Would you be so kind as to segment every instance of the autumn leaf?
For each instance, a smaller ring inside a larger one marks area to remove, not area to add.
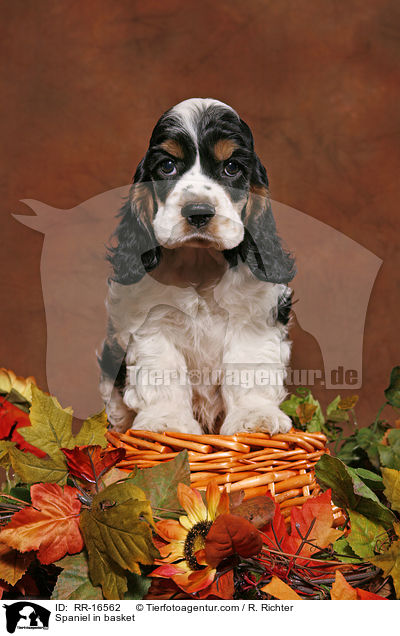
[[[30,419],[28,414],[7,400],[0,398],[0,439],[15,442],[18,448],[23,451],[28,451],[37,456],[38,457],[43,457],[47,454],[27,442],[18,430],[25,427],[30,427],[31,425]]]
[[[3,596],[3,594],[9,590],[9,585],[5,582],[0,580],[0,600]]]
[[[263,592],[270,595],[279,600],[302,600],[300,596],[287,584],[278,577],[274,575],[271,580],[268,584],[261,588]]]
[[[307,537],[307,542],[302,548],[300,552],[301,556],[310,556],[317,551],[327,547],[343,535],[343,531],[333,528],[333,515],[331,501],[331,491],[327,490],[326,492],[314,498],[309,498],[302,507],[293,507],[291,514],[291,537],[297,545],[297,550],[302,541],[302,537]],[[309,542],[319,547],[309,546]]]
[[[360,514],[354,511],[349,511],[351,531],[347,538],[348,543],[352,549],[356,554],[364,559],[370,560],[368,559],[374,556],[377,543],[382,543],[387,538],[387,534],[383,526],[372,521]]]
[[[333,528],[333,516],[331,502],[331,492],[329,490],[314,498],[310,498],[302,507],[293,507],[291,513],[290,534],[278,505],[276,504],[274,517],[270,525],[263,529],[262,534],[266,549],[278,550],[291,554],[298,554],[304,557],[312,557],[315,552],[328,546],[342,536],[343,532]],[[304,559],[297,562],[304,564]]]
[[[23,430],[22,434],[25,440],[48,455],[51,459],[61,455],[60,447],[70,448],[74,446],[72,431],[72,414],[70,409],[63,409],[55,397],[47,395],[35,386],[33,384],[32,389],[32,405],[30,411],[30,416],[31,426]]]
[[[91,483],[96,483],[104,474],[125,457],[126,452],[124,448],[120,448],[109,450],[103,450],[99,445],[92,445],[88,446],[83,446],[72,449],[61,448],[67,460],[68,470],[69,474]]]
[[[151,504],[152,509],[162,518],[178,518],[181,510],[181,506],[177,495],[178,485],[180,482],[190,487],[190,470],[188,456],[188,452],[185,450],[178,454],[175,458],[169,461],[163,462],[156,466],[149,468],[142,469],[131,479],[131,483],[139,488],[144,492]]]
[[[106,437],[106,433],[108,424],[107,417],[105,410],[103,409],[102,411],[86,419],[83,423],[80,430],[74,438],[73,442],[74,446],[98,445],[105,449],[108,443]]]
[[[77,446],[96,444],[105,447],[107,443],[105,438],[106,424],[106,416],[104,411],[84,421],[80,430],[75,437],[72,432],[72,412],[70,408],[63,409],[55,397],[47,395],[35,386],[32,386],[32,405],[30,411],[30,427],[23,429],[22,434],[25,440],[48,455],[52,460],[66,462],[61,448],[72,449]]]
[[[228,513],[226,513],[218,516],[212,525],[205,539],[205,558],[207,562],[211,567],[215,567],[224,559],[234,554],[238,554],[246,558],[259,553],[262,547],[262,539],[260,534],[255,527],[247,519]]]
[[[154,525],[150,504],[142,490],[132,484],[130,479],[123,482],[110,485],[93,498],[92,508],[81,513],[81,527],[89,557],[89,565],[90,577],[93,585],[101,585],[105,599],[122,598],[127,589],[125,570],[141,575],[139,564],[150,565],[159,554],[152,541],[150,525]]]
[[[51,599],[56,600],[100,600],[104,598],[100,587],[93,586],[90,580],[87,555],[84,551],[78,554],[66,556],[54,564],[58,567],[63,569],[57,578],[57,582],[52,594]]]
[[[67,553],[73,554],[81,551],[83,547],[83,542],[79,527],[79,516],[81,504],[77,496],[77,489],[67,486],[62,489],[58,484],[34,484],[31,489],[32,506],[28,506],[14,514],[8,525],[0,533],[0,541],[21,552],[37,550],[39,560],[44,564],[49,564],[61,558]]]
[[[13,586],[22,578],[28,568],[34,557],[34,553],[27,553],[23,554],[11,548],[6,543],[0,543],[0,578]]]
[[[297,407],[296,411],[296,415],[298,416],[300,423],[304,426],[308,424],[312,419],[316,411],[316,405],[310,403],[304,402]]]
[[[234,576],[233,569],[231,569],[226,572],[215,578],[212,584],[203,590],[197,591],[196,597],[202,600],[215,597],[227,600],[232,599],[235,591],[234,582]]]
[[[349,584],[339,570],[336,570],[334,583],[332,584],[331,593],[331,600],[357,600],[357,593],[355,589]]]
[[[384,493],[390,503],[393,510],[400,512],[400,471],[389,468],[382,468],[381,470],[384,484],[385,488]]]
[[[7,449],[11,464],[14,470],[22,481],[27,484],[40,483],[56,483],[63,485],[66,483],[68,474],[66,461],[64,456],[61,452],[54,457],[39,458],[31,454],[20,451],[13,445]]]
[[[392,578],[396,593],[396,597],[400,599],[400,540],[396,540],[391,545],[388,550],[369,559],[370,562],[380,568],[383,572],[385,576],[391,576]],[[396,523],[395,526],[396,532],[399,536],[399,529]]]
[[[359,395],[352,395],[354,396],[349,396],[340,400],[337,406],[339,409],[344,410],[349,410],[353,409],[356,405],[359,399]]]
[[[342,573],[338,570],[336,570],[334,582],[331,589],[331,599],[334,600],[388,600],[383,597],[361,589],[359,588],[353,588],[346,580]]]

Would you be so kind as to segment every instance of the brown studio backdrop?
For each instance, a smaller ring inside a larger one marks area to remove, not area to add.
[[[257,151],[268,169],[273,199],[303,211],[349,236],[383,260],[370,300],[365,329],[361,399],[358,410],[362,424],[367,424],[382,401],[390,369],[400,361],[398,335],[399,296],[398,215],[400,160],[399,62],[398,33],[400,26],[400,7],[396,0],[351,0],[346,3],[327,0],[269,0],[171,1],[99,0],[73,1],[34,0],[8,0],[1,5],[2,107],[0,130],[2,143],[0,364],[22,375],[35,375],[39,384],[45,389],[46,326],[40,276],[40,263],[43,235],[16,222],[9,213],[30,214],[20,199],[33,198],[59,208],[71,208],[101,192],[129,183],[133,171],[146,149],[150,132],[160,114],[175,103],[192,96],[212,96],[233,105],[253,130]],[[293,368],[322,369],[321,351],[314,337],[293,325]],[[336,391],[314,391],[327,404]]]

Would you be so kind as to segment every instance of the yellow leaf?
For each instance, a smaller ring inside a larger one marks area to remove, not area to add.
[[[331,600],[357,600],[357,592],[346,580],[339,570],[336,570],[335,580],[332,586],[331,593]]]
[[[86,419],[83,423],[80,430],[74,439],[73,442],[75,446],[90,445],[98,445],[104,448],[107,446],[106,432],[108,423],[105,408],[102,411]]]
[[[32,405],[30,411],[30,416],[31,426],[20,429],[22,435],[26,441],[48,454],[52,458],[58,458],[63,455],[59,448],[72,448],[75,446],[72,433],[72,414],[70,409],[62,409],[57,399],[51,396],[47,395],[35,386],[32,386]]]
[[[19,451],[13,444],[8,451],[11,459],[11,463],[14,470],[18,475],[22,482],[29,484],[36,483],[57,483],[61,485],[65,484],[67,480],[67,464],[64,456],[62,452],[54,457],[44,458],[39,458],[28,452]]]
[[[261,588],[261,592],[262,591],[280,600],[302,600],[300,596],[288,585],[286,583],[276,576],[273,576],[271,580],[268,584]]]
[[[384,493],[390,503],[393,510],[400,511],[400,471],[394,469],[388,468],[382,468],[381,470],[385,487]]]
[[[370,562],[383,570],[385,576],[392,576],[397,598],[400,598],[400,541],[394,541],[388,550],[374,557],[369,559]],[[395,528],[397,533],[399,533],[398,524],[394,524],[398,527]]]

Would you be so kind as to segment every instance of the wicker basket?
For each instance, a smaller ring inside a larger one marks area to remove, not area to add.
[[[203,491],[211,479],[216,479],[218,484],[226,487],[229,492],[244,490],[244,500],[270,492],[278,504],[284,517],[289,519],[291,507],[302,504],[310,497],[315,496],[321,491],[315,479],[314,466],[322,454],[330,452],[326,447],[326,436],[320,433],[310,433],[292,429],[289,433],[271,436],[264,433],[239,433],[233,436],[213,435],[191,435],[177,432],[157,433],[139,430],[129,430],[125,435],[110,431],[107,433],[110,446],[126,448],[126,457],[117,466],[122,469],[131,470],[135,467],[148,468],[172,459],[185,448],[188,452],[191,474],[191,485]],[[345,520],[341,510],[333,506],[333,512],[336,526],[342,524]]]

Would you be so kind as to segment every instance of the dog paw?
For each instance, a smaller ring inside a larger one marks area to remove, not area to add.
[[[280,410],[278,406],[272,405],[267,405],[264,409],[251,410],[244,408],[237,409],[226,417],[220,430],[220,434],[227,435],[233,435],[238,432],[264,432],[272,435],[280,433],[287,433],[292,427],[292,421],[287,415]]]
[[[132,429],[145,430],[156,432],[166,432],[171,431],[199,435],[203,433],[200,425],[193,417],[187,416],[174,412],[163,412],[161,406],[147,408],[147,409],[138,412],[131,426]]]

